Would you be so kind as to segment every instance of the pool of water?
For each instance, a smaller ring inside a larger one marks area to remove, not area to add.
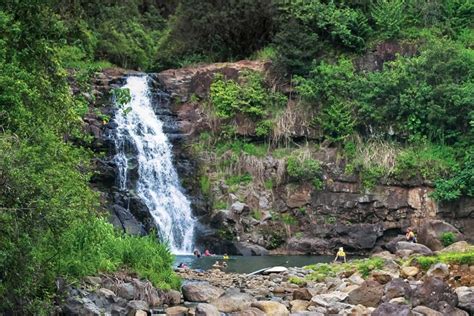
[[[331,262],[335,257],[329,256],[303,256],[305,255],[298,256],[294,255],[292,256],[232,256],[226,261],[228,265],[224,271],[228,272],[245,273],[250,273],[264,268],[276,266],[295,267],[302,267],[310,264]],[[192,269],[197,269],[208,270],[217,261],[223,261],[222,256],[213,256],[196,258],[195,256],[189,255],[177,255],[175,258],[175,268],[182,262]]]

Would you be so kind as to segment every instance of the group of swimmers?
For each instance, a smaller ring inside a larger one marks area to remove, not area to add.
[[[205,250],[203,254],[202,255],[198,249],[196,249],[195,251],[194,249],[193,255],[199,258],[202,256],[206,257],[211,256],[215,256],[215,254],[213,254],[207,249]],[[224,261],[225,260],[229,259],[229,257],[226,252],[223,256]]]

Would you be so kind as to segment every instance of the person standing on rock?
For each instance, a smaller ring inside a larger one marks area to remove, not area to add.
[[[340,247],[338,251],[334,260],[335,263],[339,258],[344,261],[345,264],[346,262],[346,255],[344,251],[343,247]]]

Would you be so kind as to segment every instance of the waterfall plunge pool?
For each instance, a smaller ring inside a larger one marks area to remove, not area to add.
[[[275,266],[294,267],[301,267],[312,264],[321,263],[328,263],[334,260],[334,256],[308,255],[273,255],[268,256],[230,256],[229,260],[225,260],[229,266],[223,271],[227,272],[242,273],[250,273],[261,269]],[[184,263],[192,269],[200,269],[205,270],[210,269],[213,264],[217,261],[222,261],[222,256],[211,256],[198,258],[192,255],[176,255],[174,267],[176,268],[180,263]]]

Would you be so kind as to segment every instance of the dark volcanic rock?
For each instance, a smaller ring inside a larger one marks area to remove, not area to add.
[[[138,221],[128,210],[118,205],[113,205],[111,208],[111,215],[110,220],[113,225],[117,228],[123,230],[128,233],[134,235],[145,235],[146,231],[143,226],[143,224]]]
[[[409,316],[413,315],[411,311],[410,310],[409,306],[401,304],[383,303],[382,303],[373,311],[371,315],[374,316]]]
[[[413,298],[412,302],[414,306],[423,305],[433,309],[438,310],[440,302],[446,302],[453,307],[457,306],[458,302],[458,298],[456,294],[449,286],[447,283],[440,279],[432,277],[427,277],[421,285],[417,287],[413,294]]]

